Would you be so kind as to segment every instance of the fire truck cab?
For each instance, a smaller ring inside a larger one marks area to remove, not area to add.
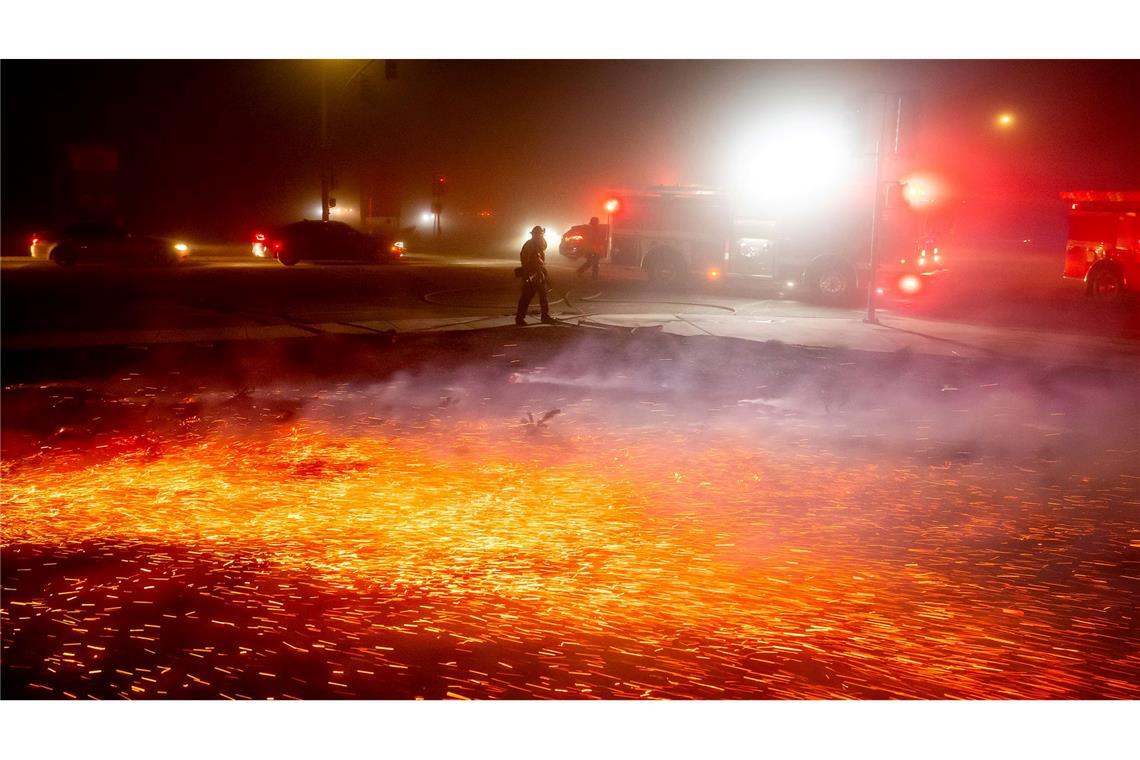
[[[839,215],[821,220],[819,213],[800,219],[743,218],[729,195],[701,187],[659,187],[646,190],[614,192],[611,196],[611,235],[608,264],[644,269],[652,282],[677,285],[686,279],[717,280],[725,276],[747,277],[770,281],[781,289],[834,304],[850,300],[869,283],[869,229]],[[943,269],[943,257],[924,218],[920,230],[914,224],[915,214],[886,205],[880,225],[880,255],[878,287],[911,296],[923,289],[927,277]],[[907,224],[898,224],[905,215]]]
[[[1116,300],[1126,292],[1140,292],[1140,191],[1118,192],[1090,191],[1074,191],[1060,194],[1062,198],[1070,202],[1069,227],[1063,277],[1084,281],[1087,296],[1100,301]]]

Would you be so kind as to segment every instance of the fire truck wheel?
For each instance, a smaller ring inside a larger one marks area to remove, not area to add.
[[[808,281],[817,299],[827,304],[839,304],[844,303],[852,299],[856,288],[854,271],[848,266],[836,261],[822,261],[811,270]]]
[[[1110,302],[1115,301],[1121,297],[1123,290],[1123,281],[1119,270],[1112,266],[1102,266],[1097,268],[1089,275],[1088,282],[1087,295],[1098,302]]]
[[[685,275],[685,269],[682,258],[678,252],[668,248],[656,249],[649,252],[646,265],[651,282],[657,285],[671,285],[680,283]]]
[[[293,254],[282,251],[278,255],[278,261],[282,264],[289,267],[293,266],[297,263],[297,259]]]

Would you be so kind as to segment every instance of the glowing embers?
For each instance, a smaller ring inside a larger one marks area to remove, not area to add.
[[[836,457],[802,441],[767,444],[756,436],[654,428],[602,429],[578,420],[550,432],[471,422],[418,424],[382,435],[356,437],[308,423],[256,439],[213,434],[92,463],[49,455],[4,464],[5,662],[33,637],[40,643],[26,689],[52,696],[176,697],[181,696],[689,697],[760,696],[807,697],[989,697],[1136,696],[1136,649],[1123,649],[1122,587],[1114,565],[1076,556],[1073,541],[1095,529],[1114,547],[1127,527],[1113,522],[1098,491],[1074,478],[1046,500],[1009,501],[1007,481],[970,467],[879,466],[873,458]],[[1058,561],[1075,562],[1075,575],[1055,578],[1045,571]]]

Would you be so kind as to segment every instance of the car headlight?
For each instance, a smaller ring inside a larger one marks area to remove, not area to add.
[[[174,245],[174,250],[184,255],[188,253],[190,249],[188,245],[182,242],[176,242]]]

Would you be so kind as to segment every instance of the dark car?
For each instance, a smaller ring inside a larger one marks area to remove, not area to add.
[[[389,263],[397,260],[404,254],[404,244],[385,235],[367,235],[342,222],[306,220],[285,225],[276,229],[269,235],[256,233],[253,250],[255,255],[262,256],[270,254],[285,266],[292,266],[301,261],[356,261],[366,263]]]
[[[118,225],[103,223],[77,223],[64,228],[53,241],[50,236],[36,236],[31,247],[32,256],[38,258],[43,257],[65,267],[81,263],[104,263],[138,265],[171,265],[179,263],[189,254],[189,247],[184,243],[166,238],[133,234]]]

